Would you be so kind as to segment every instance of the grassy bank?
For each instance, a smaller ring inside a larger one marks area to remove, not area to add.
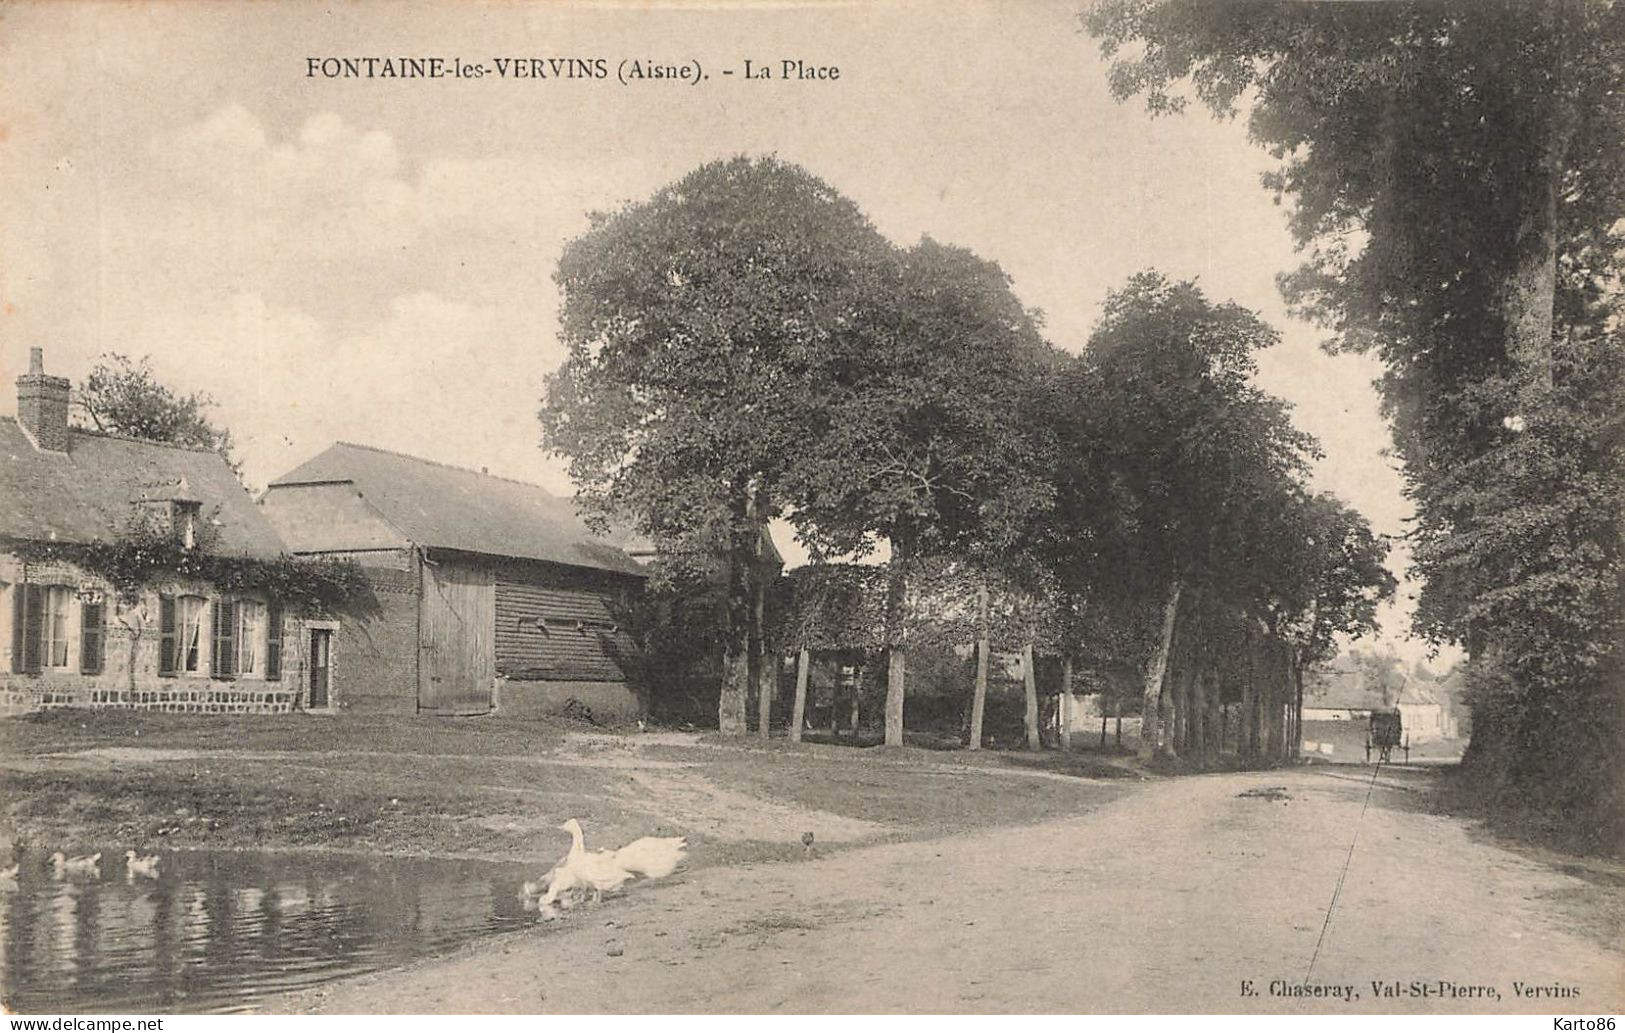
[[[0,837],[52,849],[126,847],[319,848],[551,861],[568,844],[556,823],[578,816],[594,842],[609,844],[645,834],[688,835],[695,865],[765,861],[802,855],[801,832],[815,831],[820,852],[857,842],[928,837],[977,827],[1023,823],[1087,811],[1123,791],[1103,781],[1053,776],[1043,766],[1080,776],[1123,773],[1105,762],[918,750],[889,751],[681,736],[621,734],[548,721],[339,716],[215,717],[110,712],[59,712],[0,722]]]

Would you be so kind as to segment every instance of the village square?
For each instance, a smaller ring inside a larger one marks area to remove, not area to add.
[[[0,366],[13,390],[0,418],[0,1004],[13,1013],[1180,1013],[1608,1015],[1625,1007],[1625,772],[1621,772],[1625,343],[1618,334],[1625,10],[1612,3],[1321,5],[1104,1],[955,5],[918,41],[919,7],[753,12],[513,6],[482,21],[415,4],[399,29],[458,54],[515,53],[515,35],[577,41],[568,58],[503,56],[491,69],[538,68],[532,93],[501,93],[377,33],[371,4],[322,14],[325,50],[308,49],[314,7],[263,4],[237,77],[183,77],[172,60],[181,39],[242,39],[222,7],[23,4],[0,20],[0,72],[57,117],[4,130]],[[107,46],[93,84],[50,63],[62,41]],[[758,100],[763,76],[800,84]],[[424,74],[361,74],[385,60]]]

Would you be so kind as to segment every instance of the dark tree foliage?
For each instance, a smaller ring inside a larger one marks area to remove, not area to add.
[[[216,427],[206,414],[215,403],[207,393],[198,392],[182,395],[157,380],[145,356],[137,362],[117,353],[105,353],[75,395],[75,404],[90,427],[100,432],[218,451],[235,473],[241,474],[240,463],[234,454],[230,431]]]
[[[1193,283],[1177,283],[1148,271],[1111,294],[1085,354],[1055,370],[1046,409],[1055,428],[1057,506],[1033,539],[1053,569],[1070,653],[1100,667],[1099,648],[1089,637],[1123,644],[1144,666],[1142,753],[1156,750],[1163,734],[1153,715],[1171,683],[1205,677],[1202,693],[1213,687],[1227,658],[1218,641],[1246,620],[1283,647],[1291,642],[1299,667],[1329,652],[1334,634],[1360,634],[1374,626],[1376,604],[1393,591],[1393,580],[1382,564],[1386,549],[1361,516],[1330,498],[1312,497],[1303,486],[1319,445],[1292,425],[1286,404],[1252,386],[1256,351],[1276,343],[1276,332],[1235,303],[1211,303]],[[1212,694],[1175,702],[1178,721],[1197,720],[1187,711],[1206,708]]]
[[[1376,351],[1388,367],[1380,386],[1418,517],[1413,547],[1424,582],[1417,628],[1438,640],[1462,642],[1473,657],[1474,736],[1469,758],[1505,800],[1605,838],[1625,836],[1625,771],[1620,766],[1622,588],[1619,406],[1625,344],[1613,331],[1625,207],[1625,92],[1618,87],[1625,56],[1625,6],[1606,1],[1330,4],[1101,0],[1083,18],[1110,57],[1112,90],[1120,97],[1142,94],[1153,114],[1178,111],[1189,91],[1223,118],[1245,109],[1252,137],[1281,161],[1265,184],[1291,205],[1291,227],[1307,261],[1280,281],[1288,300],[1331,330],[1333,347]]]
[[[902,744],[907,581],[918,558],[1005,550],[1051,498],[1044,422],[1032,418],[1040,375],[1056,354],[1039,333],[1039,315],[1021,304],[1002,268],[967,251],[926,238],[902,256],[899,280],[869,317],[875,332],[845,357],[829,400],[828,422],[819,438],[809,442],[789,484],[798,534],[816,555],[864,553],[884,538],[892,551],[885,623],[888,645],[887,743]]]
[[[852,355],[863,354],[868,317],[897,281],[893,251],[852,203],[800,168],[772,159],[740,158],[704,165],[649,199],[593,218],[593,229],[567,246],[555,277],[562,291],[561,322],[569,357],[549,379],[540,415],[545,446],[567,458],[589,519],[629,519],[659,544],[662,570],[718,579],[727,585],[720,721],[728,731],[742,731],[751,606],[768,574],[760,552],[766,522],[782,510],[783,485],[790,467],[831,425],[829,406]]]

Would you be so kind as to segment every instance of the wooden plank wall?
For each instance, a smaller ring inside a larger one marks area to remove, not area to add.
[[[627,681],[634,649],[630,636],[619,627],[614,602],[623,589],[611,583],[595,583],[592,579],[517,567],[496,572],[496,671],[519,680]]]
[[[421,664],[420,709],[445,714],[487,713],[492,707],[495,670],[494,632],[495,628],[494,587],[490,570],[475,564],[444,558],[424,565],[421,637]]]

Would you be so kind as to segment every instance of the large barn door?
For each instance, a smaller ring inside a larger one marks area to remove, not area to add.
[[[490,576],[484,571],[452,561],[424,563],[420,637],[419,710],[438,714],[459,715],[488,713],[492,708],[494,677],[494,589]]]

